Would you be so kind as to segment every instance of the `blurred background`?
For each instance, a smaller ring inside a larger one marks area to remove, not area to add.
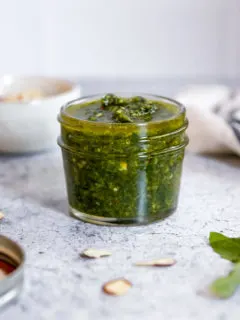
[[[240,0],[82,0],[2,0],[0,14],[1,57],[0,62],[0,73],[52,75],[84,78],[160,78],[164,77],[177,78],[209,78],[214,79],[225,78],[229,79],[238,78],[240,74]]]

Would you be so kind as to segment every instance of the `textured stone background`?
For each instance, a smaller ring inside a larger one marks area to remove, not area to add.
[[[55,319],[60,320],[100,320],[107,319],[120,320],[141,319],[166,320],[240,320],[240,292],[226,302],[202,297],[198,292],[206,287],[215,277],[223,274],[230,269],[230,264],[215,254],[208,245],[208,236],[210,231],[220,231],[232,236],[239,236],[240,224],[240,159],[227,157],[215,158],[187,154],[185,159],[179,208],[174,215],[162,222],[145,227],[103,227],[86,224],[68,217],[66,213],[67,207],[60,150],[56,150],[50,153],[31,156],[8,157],[0,156],[0,208],[5,214],[5,218],[0,223],[0,233],[10,237],[22,244],[27,254],[25,288],[18,302],[0,312],[0,320],[10,319],[29,320]],[[134,284],[128,295],[121,297],[112,297],[104,295],[101,291],[102,284],[111,279],[123,276]],[[138,268],[133,266],[134,261],[156,258],[165,256],[175,257],[178,263],[170,268]],[[87,247],[106,248],[114,252],[111,257],[98,260],[86,260],[79,257],[79,253]]]

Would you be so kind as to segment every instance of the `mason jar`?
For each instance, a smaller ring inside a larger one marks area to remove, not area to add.
[[[162,117],[145,122],[117,123],[109,121],[91,121],[82,116],[85,107],[99,102],[103,95],[97,95],[85,97],[72,101],[62,107],[58,118],[61,125],[61,134],[58,141],[62,151],[69,205],[69,211],[71,215],[86,222],[105,225],[138,225],[151,223],[165,218],[175,211],[177,207],[184,153],[188,140],[185,132],[188,124],[184,106],[174,100],[159,96],[139,93],[119,93],[120,97],[129,98],[139,95],[148,101],[153,101],[157,103],[168,112]]]

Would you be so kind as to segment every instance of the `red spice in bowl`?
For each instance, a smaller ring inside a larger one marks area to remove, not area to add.
[[[0,280],[9,274],[13,272],[16,268],[15,266],[3,260],[0,260]]]

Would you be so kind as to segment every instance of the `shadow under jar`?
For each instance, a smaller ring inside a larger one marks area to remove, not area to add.
[[[98,95],[86,97],[70,102],[61,108],[59,119],[61,126],[61,135],[58,140],[62,150],[68,196],[70,214],[75,217],[87,222],[105,225],[137,225],[146,224],[163,219],[173,212],[177,206],[184,153],[188,140],[185,131],[187,127],[187,121],[184,107],[176,101],[155,95],[120,93],[116,96],[111,94],[104,96]]]

